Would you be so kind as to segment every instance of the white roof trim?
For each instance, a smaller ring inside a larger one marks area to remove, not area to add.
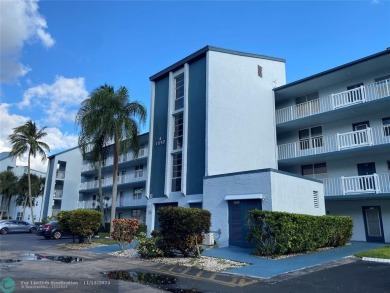
[[[264,197],[264,195],[262,194],[238,194],[234,195],[226,195],[224,199],[225,200],[227,201],[232,200],[238,200],[255,199],[263,199]]]

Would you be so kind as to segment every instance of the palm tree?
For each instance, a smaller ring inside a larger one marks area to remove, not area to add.
[[[12,146],[12,149],[10,153],[10,157],[22,157],[24,153],[28,152],[28,166],[27,170],[28,178],[28,185],[29,189],[28,194],[29,203],[31,210],[32,223],[34,223],[33,207],[32,202],[31,179],[31,174],[30,176],[31,168],[31,156],[35,158],[38,153],[42,158],[43,163],[46,159],[46,154],[45,150],[49,152],[51,150],[47,144],[40,140],[48,134],[43,131],[47,128],[45,127],[39,130],[38,129],[35,123],[30,120],[23,125],[13,129],[13,133],[9,135],[9,139]]]
[[[110,232],[114,231],[112,222],[116,215],[117,184],[119,155],[131,148],[134,152],[135,156],[138,156],[139,146],[138,136],[140,132],[140,125],[146,121],[146,109],[140,102],[136,101],[131,102],[129,98],[128,90],[122,85],[116,92],[112,86],[105,84],[94,91],[90,98],[82,103],[90,103],[90,108],[93,112],[93,123],[95,130],[93,137],[98,138],[102,136],[105,143],[108,140],[113,141],[113,180],[112,195],[111,218],[111,223]]]
[[[18,178],[12,171],[8,170],[7,171],[1,172],[0,175],[0,192],[3,196],[2,205],[1,203],[1,208],[0,221],[3,217],[3,211],[6,205],[7,210],[6,208],[7,219],[9,218],[9,214],[10,204],[12,196],[17,194],[18,186]],[[7,199],[8,197],[8,201],[7,203]]]
[[[83,101],[81,107],[77,113],[75,123],[80,126],[80,132],[78,142],[79,147],[83,155],[83,159],[88,161],[98,170],[98,178],[99,208],[102,213],[101,225],[104,229],[104,202],[102,188],[102,167],[104,164],[106,150],[106,146],[108,143],[108,137],[101,131],[105,130],[98,126],[100,122],[99,118],[97,114],[100,110],[99,95],[98,90],[95,90],[88,99]]]

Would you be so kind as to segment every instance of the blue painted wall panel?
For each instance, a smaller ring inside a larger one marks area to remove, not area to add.
[[[166,148],[168,112],[169,83],[169,78],[167,77],[161,80],[160,80],[155,83],[155,91],[154,112],[150,115],[154,115],[153,128],[153,135],[150,145],[153,150],[152,157],[152,165],[148,167],[151,168],[150,189],[150,194],[153,194],[154,198],[164,196],[165,172],[166,154]],[[155,144],[160,141],[160,137],[162,141],[166,143],[157,145]]]
[[[188,100],[188,133],[187,166],[187,194],[203,194],[203,179],[205,175],[205,153],[206,109],[206,58],[204,57],[189,65],[189,77]]]

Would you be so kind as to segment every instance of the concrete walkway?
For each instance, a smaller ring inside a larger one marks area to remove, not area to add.
[[[249,249],[237,247],[227,247],[210,249],[203,252],[202,255],[248,263],[250,264],[249,266],[228,270],[224,272],[255,277],[268,278],[287,273],[324,264],[339,260],[353,255],[360,252],[385,246],[385,244],[381,243],[352,242],[345,246],[318,252],[305,254],[282,259],[270,259],[259,257],[252,255],[252,249]],[[89,252],[98,253],[110,253],[120,250],[118,245],[116,244],[88,249]],[[132,248],[137,244],[133,243],[128,245],[127,249]]]
[[[202,253],[204,256],[208,256],[226,259],[243,262],[250,263],[249,266],[228,270],[225,272],[256,277],[268,278],[294,271],[333,262],[360,252],[377,248],[384,246],[386,244],[361,242],[352,242],[345,246],[318,252],[305,254],[277,260],[258,257],[251,255],[252,250],[238,247],[228,247],[206,250]]]

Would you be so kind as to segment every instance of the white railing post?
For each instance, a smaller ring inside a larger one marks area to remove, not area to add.
[[[366,102],[365,88],[363,84],[360,88],[362,97],[362,102]]]
[[[345,195],[346,194],[345,189],[344,180],[344,176],[341,176],[342,194]]]
[[[372,132],[371,128],[367,128],[368,143],[370,146],[373,145],[373,141]]]
[[[336,137],[337,150],[340,151],[340,144],[339,140],[340,138],[340,134],[338,133],[337,132]]]
[[[377,173],[374,173],[373,175],[375,187],[375,193],[380,193],[380,185],[379,178]]]

